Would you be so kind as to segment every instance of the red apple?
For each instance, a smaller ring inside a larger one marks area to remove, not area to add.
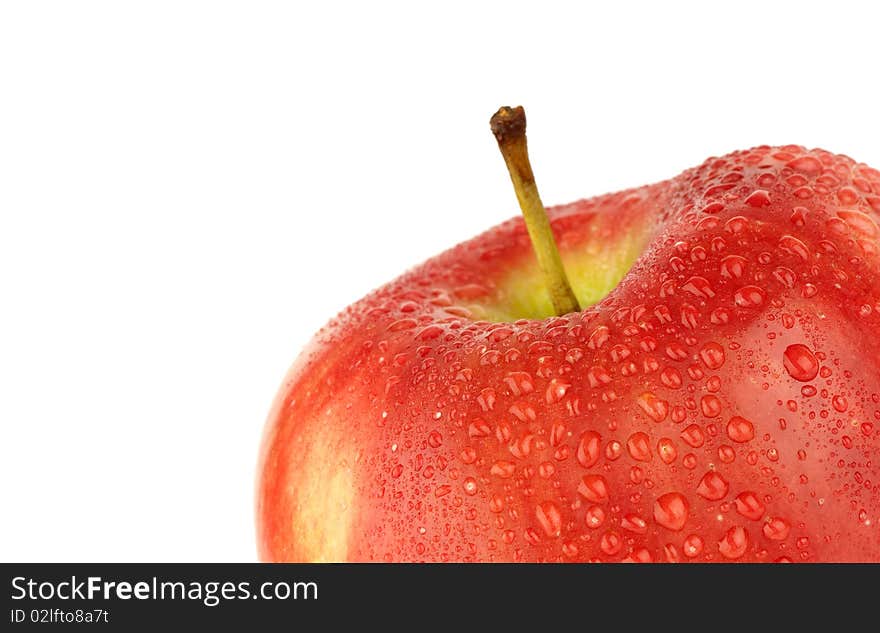
[[[562,292],[550,293],[521,218],[513,219],[422,264],[348,308],[321,331],[287,375],[269,416],[261,454],[257,498],[259,557],[267,561],[880,561],[880,172],[841,155],[795,146],[762,146],[712,159],[668,181],[547,210],[565,271],[582,310],[556,316]],[[516,152],[505,153],[523,207],[529,206],[529,177],[517,179]]]

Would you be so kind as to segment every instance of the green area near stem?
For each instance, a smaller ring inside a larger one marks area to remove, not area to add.
[[[644,250],[647,239],[647,231],[640,231],[615,238],[613,242],[604,242],[600,239],[587,239],[575,249],[561,249],[561,257],[572,287],[582,308],[586,308],[603,300],[621,281]],[[535,258],[531,256],[524,261],[523,266],[512,270],[497,286],[496,300],[491,304],[483,304],[481,318],[497,322],[508,322],[520,319],[544,319],[555,315],[546,285]]]

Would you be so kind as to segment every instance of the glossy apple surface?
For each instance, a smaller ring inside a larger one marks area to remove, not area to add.
[[[258,548],[263,561],[880,561],[880,172],[840,155],[789,146],[756,148],[713,159],[669,181],[548,210],[563,260],[584,312],[555,317],[519,217],[428,261],[348,308],[323,329],[290,370],[272,408],[263,439],[257,494]]]

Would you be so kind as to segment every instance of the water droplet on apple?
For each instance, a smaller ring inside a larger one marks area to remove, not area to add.
[[[579,551],[577,544],[573,541],[565,541],[562,546],[562,551],[564,555],[568,558],[574,558],[578,555]]]
[[[705,417],[712,418],[716,417],[721,414],[722,404],[719,398],[711,394],[709,394],[702,397],[700,403],[701,411]]]
[[[465,447],[460,453],[460,458],[463,463],[467,464],[471,464],[475,462],[477,457],[477,451],[472,447]]]
[[[450,493],[452,489],[451,485],[447,484],[442,484],[435,489],[434,493],[437,498],[442,497]]]
[[[705,436],[701,427],[695,424],[691,424],[682,431],[680,435],[683,441],[693,448],[699,448],[705,443]]]
[[[592,503],[604,503],[608,501],[609,493],[607,482],[603,476],[594,474],[583,475],[577,491],[586,499]]]
[[[804,261],[808,261],[810,256],[809,250],[804,242],[793,236],[789,235],[785,235],[780,238],[778,244],[779,248],[784,252],[798,257]]]
[[[595,328],[590,335],[588,341],[588,347],[595,350],[599,349],[610,339],[610,329],[606,326],[602,325]]]
[[[620,524],[621,528],[635,534],[644,534],[647,530],[647,522],[641,517],[634,513],[626,513],[621,519]]]
[[[663,437],[658,442],[657,451],[662,461],[666,464],[671,464],[677,459],[677,449],[672,439]]]
[[[818,294],[818,288],[814,284],[810,283],[805,283],[802,288],[801,295],[805,298],[812,298]]]
[[[803,172],[811,176],[818,175],[822,170],[822,165],[818,159],[809,155],[804,155],[788,162],[786,166],[797,171]]]
[[[463,486],[464,492],[468,495],[476,495],[478,488],[476,480],[472,477],[468,477],[463,480]]]
[[[387,329],[392,332],[396,332],[411,329],[417,326],[417,321],[413,319],[409,318],[403,318],[395,321],[389,324]]]
[[[619,441],[615,440],[611,440],[606,446],[605,451],[605,456],[609,461],[613,461],[617,459],[621,456],[623,449],[622,445]]]
[[[686,281],[682,286],[682,290],[696,297],[703,299],[710,299],[714,297],[716,293],[710,283],[706,278],[699,276],[693,276]]]
[[[491,465],[490,473],[495,476],[506,479],[512,477],[515,473],[516,467],[514,463],[509,461],[499,460]]]
[[[505,384],[512,395],[519,396],[531,393],[534,389],[534,384],[531,375],[526,372],[516,371],[518,372],[509,372],[504,379]]]
[[[682,386],[682,378],[680,373],[675,367],[667,366],[661,371],[660,378],[662,383],[667,387],[671,389],[676,389]]]
[[[745,203],[753,207],[762,207],[770,205],[770,194],[765,190],[761,189],[757,189],[750,194],[745,200]]]
[[[655,501],[653,511],[654,519],[660,525],[672,531],[678,531],[683,528],[688,518],[689,510],[689,505],[685,497],[681,493],[675,492],[671,492],[660,496]]]
[[[754,437],[754,424],[750,421],[740,416],[733,416],[729,421],[726,428],[728,437],[734,442],[743,443],[751,441]]]
[[[639,485],[644,479],[644,471],[640,467],[636,466],[632,466],[630,470],[630,481],[634,484]]]
[[[653,558],[649,550],[645,548],[636,548],[620,562],[627,563],[652,563]]]
[[[585,468],[590,468],[597,462],[600,452],[601,440],[601,436],[594,431],[586,431],[581,435],[576,453],[577,461]]]
[[[800,344],[788,345],[783,354],[783,365],[788,374],[797,381],[806,382],[813,380],[819,372],[819,363],[813,352],[806,345]]]
[[[631,435],[627,441],[627,448],[630,455],[634,460],[646,462],[651,461],[652,457],[650,445],[650,439],[648,435],[642,432],[636,432]]]
[[[709,342],[704,345],[700,351],[700,357],[705,366],[711,370],[716,370],[722,367],[725,361],[725,353],[723,347],[719,344],[715,342]]]
[[[551,501],[544,501],[536,505],[535,514],[539,524],[547,536],[552,538],[556,538],[560,536],[562,524],[562,516],[558,507]]]
[[[723,463],[730,463],[734,461],[736,455],[735,451],[731,446],[727,445],[721,445],[718,449],[718,454],[719,460]]]
[[[729,488],[729,484],[717,471],[711,470],[706,472],[700,481],[697,488],[697,494],[706,499],[716,501],[722,499],[727,495]]]
[[[693,558],[700,555],[702,553],[704,546],[704,541],[698,534],[692,534],[687,536],[683,544],[683,551],[685,556],[689,558]]]
[[[769,518],[763,525],[762,528],[763,535],[770,540],[777,541],[783,541],[788,537],[790,530],[790,526],[789,522],[782,518],[778,517]]]
[[[845,221],[848,226],[856,233],[865,237],[874,238],[878,235],[878,227],[874,220],[867,214],[857,210],[838,210],[838,216]]]
[[[726,533],[718,543],[719,551],[725,558],[733,560],[742,557],[745,553],[748,547],[749,541],[748,533],[742,526],[732,526]]]
[[[736,216],[729,219],[725,224],[725,230],[730,233],[737,234],[741,233],[749,227],[749,220],[743,216]]]
[[[559,379],[555,378],[550,380],[545,395],[545,399],[548,404],[556,403],[562,400],[568,390],[571,386],[571,384]]]
[[[613,556],[620,552],[623,544],[622,539],[618,533],[610,529],[603,534],[600,540],[600,548],[602,552],[609,556]]]
[[[734,295],[735,304],[740,307],[755,308],[762,306],[766,299],[766,292],[760,287],[753,285],[747,285],[738,289]]]
[[[442,444],[443,440],[442,435],[439,431],[434,430],[429,433],[427,440],[428,445],[433,448],[439,448]]]
[[[730,255],[722,258],[720,270],[722,277],[729,279],[738,279],[742,277],[745,271],[747,261],[744,257],[736,255]]]
[[[735,504],[737,512],[746,518],[753,520],[759,520],[763,515],[765,511],[765,507],[755,492],[751,491],[743,491],[735,499]]]
[[[592,505],[587,509],[585,517],[587,526],[594,529],[600,527],[604,522],[606,514],[602,507],[597,505]]]
[[[668,402],[658,398],[652,393],[647,392],[638,397],[638,403],[643,412],[653,420],[658,423],[664,421],[668,414]]]

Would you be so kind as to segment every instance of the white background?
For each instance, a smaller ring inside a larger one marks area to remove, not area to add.
[[[383,3],[203,2],[3,2],[0,10],[0,561],[253,561],[253,481],[260,430],[277,385],[302,345],[332,314],[410,266],[518,212],[487,121],[497,105],[526,105],[532,157],[545,202],[556,203],[667,178],[711,155],[759,144],[797,143],[828,148],[880,167],[878,128],[877,21],[867,2],[603,3],[500,2]]]

